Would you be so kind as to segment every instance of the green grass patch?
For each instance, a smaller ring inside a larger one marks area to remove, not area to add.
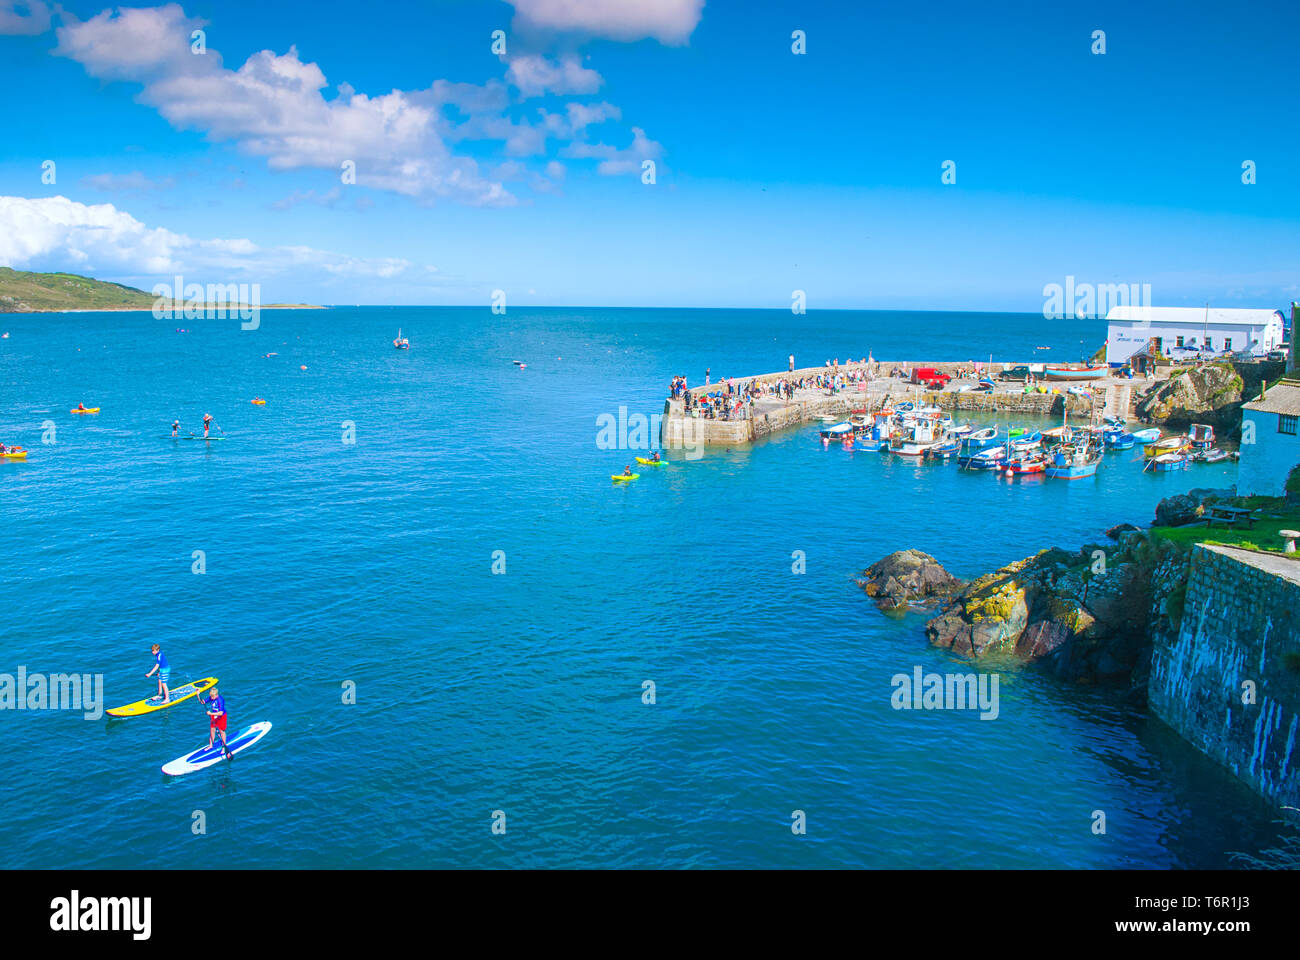
[[[1280,531],[1284,529],[1300,530],[1300,508],[1288,507],[1282,498],[1250,497],[1233,499],[1233,505],[1264,512],[1249,529],[1243,525],[1231,527],[1218,523],[1209,527],[1204,522],[1177,527],[1153,527],[1149,533],[1154,541],[1165,542],[1188,548],[1197,542],[1231,546],[1254,551],[1281,554],[1284,546]],[[1300,559],[1300,552],[1289,556]]]

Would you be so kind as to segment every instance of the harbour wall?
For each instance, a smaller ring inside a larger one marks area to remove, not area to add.
[[[666,400],[660,431],[660,446],[668,450],[709,446],[733,446],[748,443],[770,434],[829,416],[844,417],[854,410],[877,411],[887,404],[908,400],[952,411],[997,413],[1060,417],[1067,405],[1071,414],[1085,416],[1093,409],[1088,399],[1063,392],[1058,394],[1026,393],[1021,391],[989,392],[928,391],[899,380],[877,379],[868,383],[853,384],[831,397],[819,391],[816,397],[798,397],[792,401],[765,400],[756,405],[752,419],[720,420],[686,415],[681,400]],[[734,379],[737,391],[750,382],[773,383],[788,377],[814,377],[826,371],[822,366]],[[870,366],[886,372],[895,368],[934,367],[951,375],[971,365],[951,362],[898,364],[880,362]],[[690,388],[696,397],[719,389],[719,384]],[[1093,389],[1103,400],[1109,386],[1093,384]],[[862,368],[862,364],[841,364],[841,371]],[[1063,391],[1072,384],[1057,383]]]
[[[1217,545],[1201,544],[1194,546],[1177,635],[1155,635],[1148,695],[1152,711],[1197,748],[1220,763],[1277,806],[1300,807],[1297,738],[1300,721],[1300,561]]]

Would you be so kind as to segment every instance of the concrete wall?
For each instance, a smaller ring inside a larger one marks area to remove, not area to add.
[[[1155,636],[1148,698],[1152,711],[1190,742],[1277,805],[1300,806],[1300,751],[1297,744],[1300,716],[1300,560],[1204,544],[1194,546],[1178,636]],[[1254,684],[1254,703],[1242,703],[1247,680]]]

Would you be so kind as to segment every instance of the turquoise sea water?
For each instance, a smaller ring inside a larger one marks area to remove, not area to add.
[[[751,374],[867,353],[886,359],[1075,358],[1105,337],[1099,325],[1015,315],[514,309],[339,308],[324,312],[266,311],[256,332],[219,320],[166,321],[143,314],[0,316],[0,440],[32,449],[28,463],[0,463],[2,501],[0,671],[103,673],[110,707],[151,695],[149,643],[162,642],[178,679],[219,675],[234,727],[270,719],[272,733],[234,762],[170,781],[158,767],[206,742],[207,722],[193,701],[142,719],[88,721],[72,711],[0,711],[0,837],[10,866],[63,867],[605,867],[1209,867],[1266,842],[1274,829],[1264,804],[1158,722],[1102,690],[1075,687],[1014,666],[1002,670],[1000,717],[891,709],[892,675],[969,668],[924,643],[922,616],[883,618],[850,578],[889,551],[918,546],[967,577],[1054,544],[1077,547],[1119,521],[1146,523],[1162,495],[1232,482],[1235,466],[1198,466],[1180,475],[1144,476],[1130,454],[1111,454],[1095,481],[1014,481],[820,446],[811,427],[652,472],[625,488],[608,481],[636,452],[597,449],[598,415],[661,411],[668,378]],[[172,418],[193,431],[210,411],[228,439],[212,445],[167,439]],[[68,415],[79,400],[104,409],[94,418]],[[807,836],[791,834],[793,810],[806,812]],[[1106,811],[1107,835],[1092,835],[1092,811]],[[804,551],[808,572],[792,575],[792,552]],[[656,683],[657,704],[642,704],[644,680]],[[207,835],[190,830],[196,810],[206,813]],[[493,811],[505,812],[506,834],[492,834]],[[493,552],[504,551],[505,574],[492,574]],[[391,349],[399,325],[413,349]],[[201,549],[207,573],[190,572]]]

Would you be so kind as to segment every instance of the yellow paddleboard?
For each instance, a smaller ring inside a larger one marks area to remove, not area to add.
[[[105,712],[111,717],[129,717],[143,715],[165,709],[187,699],[194,697],[216,685],[218,681],[214,676],[169,689],[170,700],[165,704],[156,696],[120,707],[110,709]]]

